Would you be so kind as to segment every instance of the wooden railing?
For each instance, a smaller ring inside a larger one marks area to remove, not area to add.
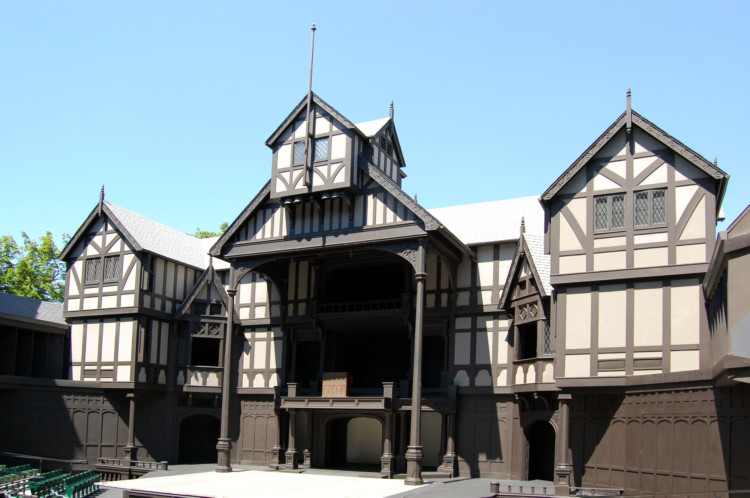
[[[182,367],[178,370],[177,384],[192,387],[221,387],[222,383],[223,367],[199,366],[188,366]]]
[[[513,374],[512,383],[516,385],[531,384],[550,383],[554,382],[554,357],[544,357],[542,358],[535,358],[513,361]]]

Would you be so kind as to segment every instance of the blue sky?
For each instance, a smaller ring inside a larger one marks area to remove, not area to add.
[[[271,152],[263,143],[306,93],[311,22],[317,23],[313,89],[354,123],[387,116],[390,101],[395,100],[395,119],[407,164],[404,189],[429,208],[540,194],[624,111],[626,88],[632,86],[634,109],[706,158],[718,157],[718,165],[731,175],[724,206],[729,222],[750,202],[746,147],[750,104],[747,85],[750,80],[750,2],[488,2],[326,2],[154,1],[0,2],[0,166],[4,183],[0,200],[0,232],[18,238],[22,230],[35,238],[50,230],[60,246],[62,232],[74,233],[97,202],[103,183],[108,201],[180,230],[215,229],[224,221],[232,222],[270,176]]]

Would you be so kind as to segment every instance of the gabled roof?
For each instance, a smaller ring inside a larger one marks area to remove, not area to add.
[[[519,227],[523,217],[528,234],[544,235],[544,211],[537,197],[524,197],[518,198],[449,207],[430,209],[429,212],[438,219],[465,244],[474,245],[486,243],[517,240],[519,236]]]
[[[229,297],[222,284],[213,266],[209,266],[202,274],[182,303],[175,312],[174,319],[181,319],[185,314],[189,314],[188,311],[193,302],[204,287],[211,285],[217,292],[221,299],[225,309],[229,310]],[[239,316],[235,308],[233,314],[235,323],[240,323]]]
[[[63,307],[61,304],[42,301],[36,299],[4,293],[0,293],[0,315],[4,315],[10,318],[19,318],[42,322],[49,325],[68,328],[63,316]]]
[[[729,175],[723,171],[714,164],[688,147],[636,112],[631,110],[632,124],[653,137],[681,156],[696,167],[720,183],[717,193],[717,210],[720,208]],[[590,146],[582,153],[576,161],[561,174],[558,178],[541,196],[541,202],[547,203],[580,171],[585,167],[588,163],[617,133],[628,125],[628,112],[626,111],[618,117],[612,125]]]
[[[83,238],[91,226],[101,215],[105,215],[132,247],[137,251],[147,251],[184,264],[198,268],[205,269],[209,264],[208,250],[216,239],[200,239],[154,221],[107,202],[101,202],[101,211],[98,204],[61,252],[60,259],[66,259],[71,251]]]
[[[499,309],[507,309],[509,299],[512,294],[513,285],[516,280],[520,265],[524,258],[527,261],[533,277],[537,284],[541,297],[549,297],[552,293],[552,288],[550,282],[550,256],[544,253],[544,237],[535,234],[523,233],[519,239],[515,252],[498,305]]]
[[[360,162],[360,168],[371,177],[374,181],[399,200],[423,222],[427,231],[438,231],[460,250],[471,257],[475,257],[473,251],[459,238],[452,233],[434,216],[427,210],[420,205],[386,175],[374,165],[364,162]],[[220,256],[224,246],[252,215],[270,196],[270,179],[266,184],[233,222],[221,237],[217,241],[211,249],[211,255]]]
[[[269,180],[237,217],[229,226],[225,232],[221,235],[211,247],[210,252],[211,256],[220,256],[222,248],[243,225],[259,206],[269,198],[271,187],[271,181]]]
[[[295,108],[290,113],[265,142],[267,146],[271,147],[288,126],[289,126],[296,120],[298,115],[305,109],[307,101],[306,95]],[[348,129],[355,129],[356,125],[350,121],[335,109],[314,93],[312,93],[312,102],[323,109],[327,112]]]

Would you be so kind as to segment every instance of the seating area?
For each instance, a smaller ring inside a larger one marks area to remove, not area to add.
[[[86,471],[75,475],[62,470],[54,470],[40,474],[38,469],[27,464],[8,468],[4,465],[0,465],[0,498],[17,498],[31,496],[42,498],[62,497],[71,498],[83,498],[98,490],[96,483],[100,480],[100,474],[94,471]]]

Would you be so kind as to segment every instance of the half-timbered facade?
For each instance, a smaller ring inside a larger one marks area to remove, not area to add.
[[[715,230],[728,175],[631,109],[629,96],[626,111],[540,196],[426,210],[402,190],[405,162],[391,110],[389,117],[356,125],[313,93],[297,105],[266,142],[271,151],[271,178],[219,238],[201,241],[101,200],[61,254],[68,266],[64,315],[70,326],[69,380],[35,387],[47,421],[59,420],[60,434],[73,448],[66,455],[60,444],[47,446],[58,456],[187,462],[218,461],[217,471],[230,471],[232,464],[263,464],[275,468],[368,466],[386,477],[403,476],[408,484],[420,484],[425,469],[444,475],[553,480],[559,493],[582,487],[610,487],[628,490],[674,491],[748,487],[748,449],[733,442],[750,434],[749,351],[746,298],[746,212],[715,242]],[[13,414],[29,403],[29,395],[5,383],[0,392]],[[23,442],[12,440],[11,448],[22,451]]]

